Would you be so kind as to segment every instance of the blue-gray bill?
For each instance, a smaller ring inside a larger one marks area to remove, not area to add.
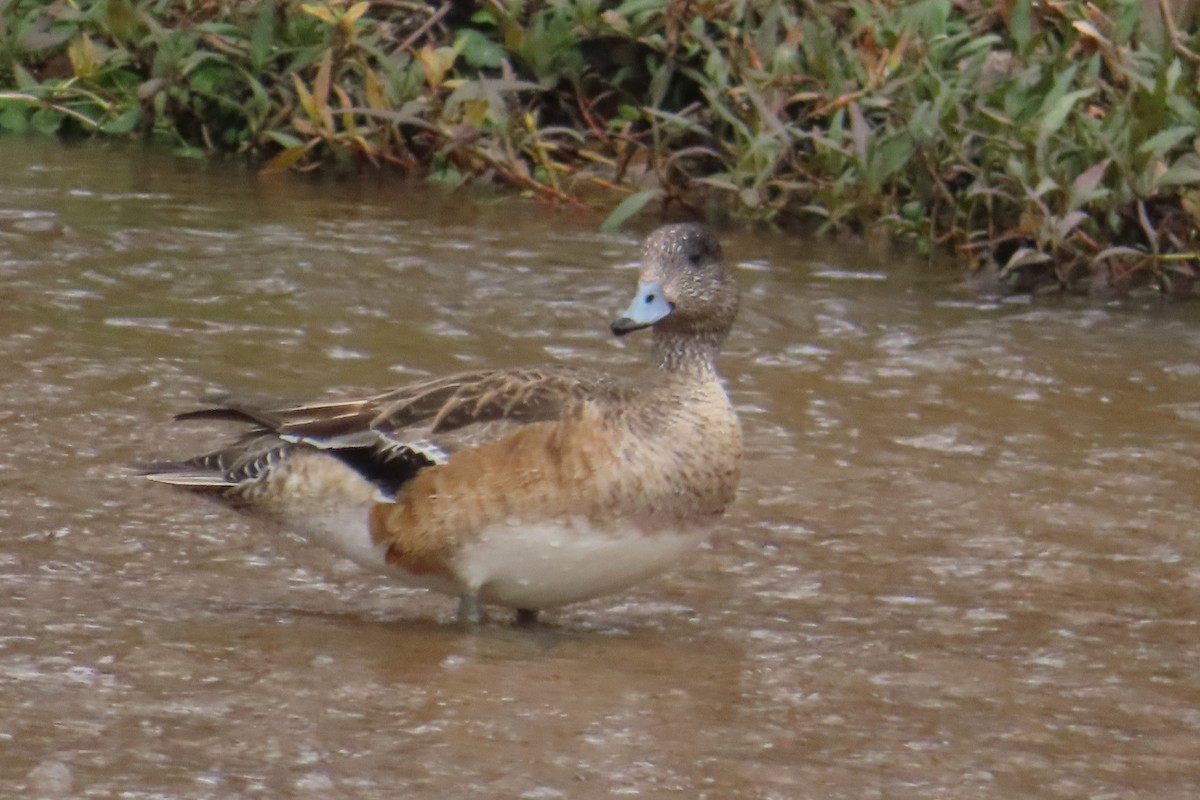
[[[648,327],[669,315],[674,309],[674,305],[666,300],[661,282],[656,281],[639,281],[637,293],[634,299],[621,317],[611,323],[610,328],[615,335],[619,336]]]

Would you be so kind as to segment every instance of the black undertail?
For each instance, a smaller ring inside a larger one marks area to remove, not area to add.
[[[181,461],[140,463],[135,466],[141,474],[175,478],[165,481],[198,491],[221,493],[262,480],[277,466],[298,450],[311,448],[341,461],[377,487],[384,497],[394,497],[402,485],[412,479],[420,470],[438,463],[434,456],[415,446],[362,446],[319,448],[307,444],[282,441],[272,432],[259,430],[247,434],[230,447]]]
[[[198,420],[249,423],[252,427],[226,448],[179,462],[163,462],[141,465],[143,474],[174,475],[180,479],[171,482],[203,491],[221,491],[259,481],[297,450],[311,448],[341,461],[377,487],[383,496],[392,497],[422,469],[443,462],[446,456],[437,447],[420,443],[398,443],[371,434],[371,430],[357,431],[363,421],[354,409],[342,409],[330,420],[305,420],[302,425],[287,419],[286,414],[249,405],[224,405],[177,414],[176,420]]]
[[[360,446],[331,449],[326,452],[342,461],[380,489],[381,493],[388,497],[394,496],[403,484],[415,477],[420,470],[438,463],[422,451],[402,446],[384,450],[377,447]]]

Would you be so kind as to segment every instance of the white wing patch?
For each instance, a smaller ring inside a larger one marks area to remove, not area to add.
[[[436,465],[441,465],[447,463],[449,456],[445,451],[432,442],[426,440],[422,440],[393,445],[389,444],[388,449],[407,450],[423,456]]]

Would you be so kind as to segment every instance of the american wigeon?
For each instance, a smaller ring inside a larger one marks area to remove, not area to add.
[[[652,367],[633,380],[566,366],[481,371],[428,380],[365,398],[280,407],[233,402],[180,415],[179,419],[229,420],[253,426],[229,446],[185,461],[147,465],[146,478],[211,495],[242,511],[271,520],[362,565],[393,574],[408,583],[460,597],[459,618],[478,622],[481,602],[512,607],[527,621],[538,611],[622,590],[673,565],[701,541],[735,496],[743,453],[740,426],[713,364],[737,312],[738,292],[713,232],[701,224],[680,224],[661,227],[646,239],[636,298],[610,328],[618,337],[646,327],[652,330]]]

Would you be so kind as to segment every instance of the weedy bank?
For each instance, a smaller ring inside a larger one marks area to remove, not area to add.
[[[249,154],[268,171],[394,169],[449,183],[492,181],[553,202],[601,208],[613,227],[645,209],[663,206],[763,223],[815,225],[822,232],[881,230],[926,248],[949,248],[1013,289],[1155,286],[1165,291],[1191,293],[1200,269],[1200,38],[1188,32],[1199,3],[925,0],[910,3],[663,0],[536,2],[215,0],[0,0],[0,128],[62,135],[140,136],[188,155]]]

